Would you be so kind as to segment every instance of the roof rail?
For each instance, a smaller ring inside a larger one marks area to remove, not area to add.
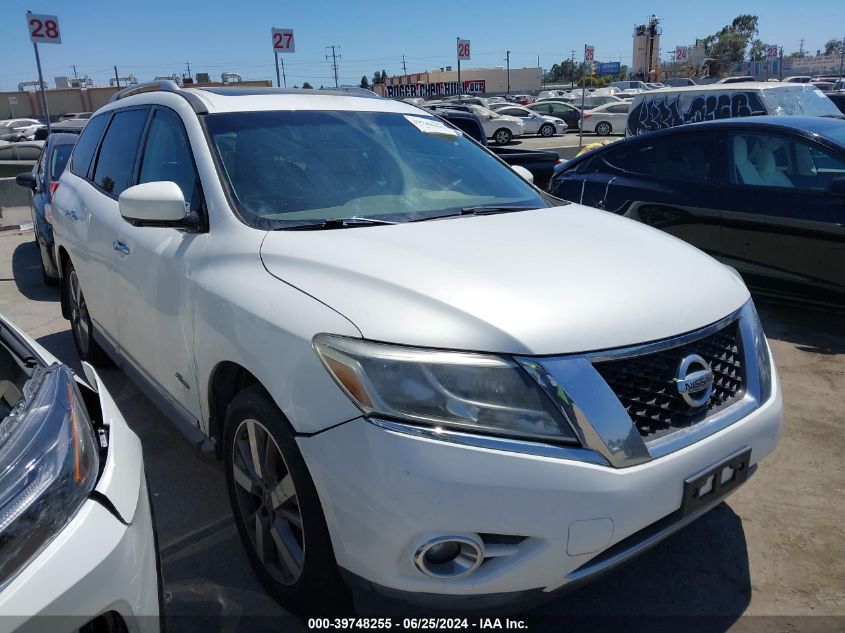
[[[159,90],[161,91],[176,92],[182,90],[175,81],[169,80],[160,80],[158,81],[148,82],[130,86],[113,94],[110,99],[110,103],[126,97],[141,93]]]
[[[208,114],[207,106],[194,94],[190,91],[184,91],[175,81],[169,80],[159,80],[130,86],[113,94],[109,101],[111,103],[130,96],[147,92],[160,91],[172,92],[184,98],[191,106],[195,113],[200,114]]]

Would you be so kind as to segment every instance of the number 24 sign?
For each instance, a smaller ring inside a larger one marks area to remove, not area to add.
[[[61,34],[57,16],[51,15],[41,15],[29,13],[26,15],[31,42],[42,43],[61,44]]]
[[[278,28],[273,28],[272,31],[273,51],[276,53],[295,53],[295,48],[294,33],[292,29]]]

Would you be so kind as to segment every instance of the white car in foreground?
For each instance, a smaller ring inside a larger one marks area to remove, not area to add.
[[[161,589],[151,508],[144,473],[141,446],[93,368],[86,366],[87,384],[9,322],[0,317],[0,617],[3,631],[134,631],[151,633],[159,631]]]
[[[680,240],[627,218],[550,198],[469,138],[421,109],[397,101],[317,91],[165,86],[125,90],[93,117],[79,139],[54,200],[54,235],[64,281],[63,307],[83,359],[108,354],[156,397],[162,409],[219,451],[234,516],[245,550],[266,589],[290,609],[322,615],[349,596],[344,583],[419,604],[464,609],[543,599],[629,559],[709,510],[742,484],[779,442],[783,404],[771,354],[748,291],[737,273]]]
[[[585,132],[591,131],[600,136],[608,136],[612,134],[624,134],[625,132],[630,104],[629,102],[618,102],[614,103],[609,103],[584,111],[580,124]]]
[[[562,119],[550,116],[544,115],[521,106],[517,106],[513,104],[495,104],[490,108],[501,116],[510,116],[518,119],[523,122],[525,134],[535,134],[545,137],[551,137],[557,134],[565,134],[567,130],[568,126]]]

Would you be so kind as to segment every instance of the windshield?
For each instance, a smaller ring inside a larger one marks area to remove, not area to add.
[[[315,221],[367,217],[396,222],[424,219],[464,208],[487,205],[529,207],[549,207],[538,192],[482,148],[435,117],[394,113],[331,111],[272,111],[207,115],[204,119],[211,143],[221,165],[224,178],[243,220],[255,228],[282,228]]]
[[[762,91],[763,99],[767,106],[768,112],[773,115],[799,115],[820,116],[829,115],[838,116],[842,114],[830,99],[817,89],[800,86],[786,88],[780,88]]]

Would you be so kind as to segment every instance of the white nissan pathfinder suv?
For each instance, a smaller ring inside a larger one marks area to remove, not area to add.
[[[738,274],[685,243],[637,222],[548,197],[483,148],[426,112],[404,102],[338,92],[219,88],[185,89],[166,84],[128,88],[95,114],[83,131],[54,199],[55,256],[63,276],[62,307],[82,359],[96,361],[106,353],[135,378],[171,416],[221,455],[236,523],[250,560],[267,589],[289,608],[318,612],[351,585],[434,607],[493,606],[539,598],[622,563],[704,513],[744,482],[779,440],[783,405],[770,352],[747,289]]]

